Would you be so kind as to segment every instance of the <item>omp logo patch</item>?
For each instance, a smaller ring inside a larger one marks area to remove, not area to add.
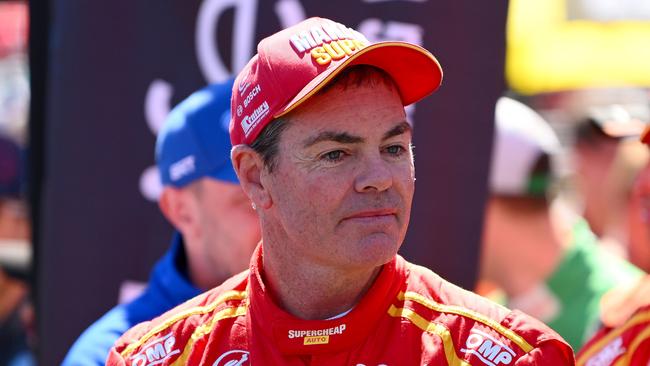
[[[176,181],[194,172],[195,170],[195,157],[192,155],[188,155],[190,156],[185,157],[178,161],[170,165],[169,170],[169,174],[172,181]]]
[[[600,366],[611,365],[616,358],[626,352],[626,350],[623,346],[623,341],[620,336],[612,341],[599,352],[593,356],[586,362],[585,366]]]
[[[492,336],[486,333],[476,329],[472,329],[465,343],[465,348],[459,350],[464,353],[473,355],[480,359],[483,363],[489,366],[506,365],[511,363],[516,354],[513,350]]]
[[[312,27],[309,31],[305,31],[295,34],[290,37],[290,42],[299,55],[305,52],[310,52],[313,60],[320,65],[326,66],[333,60],[339,60],[351,55],[363,48],[369,43],[365,37],[360,33],[339,23],[331,22],[324,22],[320,26]]]
[[[303,338],[303,345],[307,345],[328,344],[330,340],[330,336],[343,334],[346,328],[346,324],[341,324],[337,326],[331,328],[312,330],[289,330],[287,337],[290,339],[299,338]]]
[[[250,359],[249,361],[250,356],[249,352],[241,350],[232,350],[222,354],[213,364],[212,366],[239,366],[250,365]]]
[[[180,353],[180,349],[174,349],[174,347],[176,340],[174,336],[170,332],[167,336],[153,340],[143,347],[141,352],[131,357],[132,363],[133,366],[151,366],[160,364],[174,355]]]
[[[268,114],[270,109],[268,103],[265,101],[255,109],[251,114],[244,117],[241,122],[242,129],[243,129],[247,138],[252,129],[257,125],[260,120]]]

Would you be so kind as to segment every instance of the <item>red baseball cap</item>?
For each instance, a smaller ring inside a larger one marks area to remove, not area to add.
[[[288,113],[317,92],[338,74],[348,66],[364,64],[377,67],[388,73],[395,83],[405,106],[418,101],[438,89],[442,80],[442,68],[434,56],[422,47],[406,42],[391,41],[371,43],[360,33],[332,20],[313,17],[265,38],[258,44],[257,53],[241,71],[235,80],[231,102],[230,138],[233,146],[240,144],[251,144],[269,122]]]

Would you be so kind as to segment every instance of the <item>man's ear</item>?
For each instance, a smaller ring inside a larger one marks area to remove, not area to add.
[[[233,147],[231,154],[232,163],[238,177],[241,187],[256,207],[268,209],[272,206],[272,201],[270,193],[261,178],[265,168],[264,162],[258,153],[248,145],[241,144]]]
[[[189,195],[192,194],[187,189],[177,188],[167,186],[163,188],[162,194],[160,196],[158,203],[160,210],[170,223],[185,236],[191,236],[196,234],[195,231],[198,226],[196,223],[196,218]]]

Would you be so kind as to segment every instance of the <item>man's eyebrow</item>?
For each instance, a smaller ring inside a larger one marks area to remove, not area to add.
[[[304,146],[306,148],[314,145],[320,142],[330,141],[348,144],[360,143],[364,141],[364,139],[360,137],[351,135],[345,132],[324,131],[315,136],[310,138],[305,141]]]
[[[384,134],[383,139],[384,140],[389,139],[389,138],[403,134],[407,132],[412,132],[412,127],[405,121],[403,121]]]

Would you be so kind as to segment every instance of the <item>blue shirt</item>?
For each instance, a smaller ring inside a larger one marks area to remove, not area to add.
[[[133,301],[116,306],[85,330],[72,346],[62,364],[63,366],[94,365],[104,365],[110,349],[118,338],[130,328],[141,322],[153,319],[170,309],[201,293],[201,291],[193,286],[178,265],[183,262],[180,256],[184,256],[182,237],[179,233],[175,233],[173,238],[171,247],[164,256],[157,263],[151,273],[148,285],[143,293]]]

